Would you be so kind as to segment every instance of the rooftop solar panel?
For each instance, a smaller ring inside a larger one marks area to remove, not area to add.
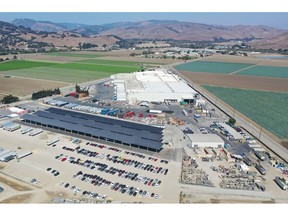
[[[157,150],[161,149],[163,144],[161,143],[162,139],[162,128],[159,128],[125,121],[86,114],[58,109],[54,108],[50,108],[45,111],[38,111],[32,115],[26,114],[22,117],[23,119],[57,127],[86,134],[90,134],[91,136],[102,137],[127,143],[145,147]]]
[[[50,118],[59,120],[63,122],[74,124],[78,124],[81,128],[81,126],[91,127],[95,129],[105,130],[113,132],[113,131],[117,132],[121,134],[131,135],[132,134],[135,136],[143,137],[148,139],[148,138],[155,141],[161,141],[162,137],[162,134],[158,134],[152,133],[148,131],[138,130],[133,129],[135,128],[127,128],[123,127],[120,125],[113,125],[101,122],[96,122],[92,120],[88,120],[78,119],[74,117],[70,117],[58,114],[52,113],[48,113],[43,111],[39,111],[34,114],[41,117],[43,117]]]
[[[52,113],[57,113],[63,115],[73,116],[79,118],[79,117],[85,119],[85,120],[92,119],[99,122],[108,123],[115,125],[119,125],[130,128],[129,127],[140,130],[144,130],[149,131],[153,133],[157,133],[162,132],[163,129],[158,127],[155,127],[147,125],[130,122],[118,119],[108,118],[103,116],[99,116],[82,113],[72,111],[68,110],[64,110],[51,107],[45,111]]]

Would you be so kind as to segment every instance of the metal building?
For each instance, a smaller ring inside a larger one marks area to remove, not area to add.
[[[44,128],[57,130],[61,132],[69,133],[106,141],[133,147],[157,152],[161,150],[163,145],[162,140],[163,136],[162,134],[163,128],[146,125],[105,116],[99,116],[54,108],[50,108],[44,111],[38,111],[33,114],[27,114],[22,117],[22,121],[26,123],[36,125]]]

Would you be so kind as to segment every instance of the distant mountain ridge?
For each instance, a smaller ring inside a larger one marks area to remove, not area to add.
[[[31,28],[31,30],[38,31],[54,32],[68,30],[79,28],[86,26],[88,26],[84,24],[72,23],[55,23],[48,21],[38,21],[31,19],[24,18],[22,19],[16,19],[12,21],[12,25],[13,24],[17,26],[22,26],[27,28]]]
[[[160,40],[170,39],[175,40],[185,40],[194,42],[201,41],[207,41],[216,42],[226,40],[241,40],[243,39],[251,41],[250,44],[256,47],[260,47],[279,48],[277,47],[287,48],[288,40],[286,36],[287,30],[279,29],[262,25],[255,26],[251,25],[243,25],[227,26],[178,21],[174,20],[150,20],[135,22],[123,22],[111,23],[100,25],[89,25],[73,23],[55,23],[47,21],[37,21],[30,19],[16,19],[11,23],[18,27],[22,26],[36,32],[57,32],[59,35],[65,32],[72,35],[75,33],[81,42],[81,37],[85,38],[106,37],[111,37],[113,36],[118,39],[137,39]],[[49,43],[53,41],[52,37],[49,41]],[[47,38],[42,41],[48,42]],[[58,40],[55,35],[54,40]],[[70,41],[64,38],[60,39]],[[280,37],[279,41],[276,37]],[[75,36],[73,40],[75,42]]]

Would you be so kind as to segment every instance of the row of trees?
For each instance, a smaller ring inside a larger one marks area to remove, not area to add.
[[[43,98],[49,96],[60,94],[61,92],[59,88],[55,88],[53,91],[53,89],[43,90],[37,92],[33,92],[32,95],[32,100],[36,100],[40,98]]]
[[[4,97],[1,101],[1,103],[6,104],[8,104],[13,103],[19,101],[19,98],[10,94],[10,95]]]

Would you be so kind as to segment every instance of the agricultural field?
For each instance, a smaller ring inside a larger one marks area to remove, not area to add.
[[[0,71],[7,71],[12,70],[23,69],[39,67],[46,67],[55,65],[58,63],[52,63],[44,62],[34,61],[16,60],[11,60],[13,61],[8,61],[0,63]]]
[[[83,63],[95,64],[104,65],[108,65],[125,66],[129,66],[138,67],[142,65],[160,65],[155,63],[140,62],[124,61],[110,60],[94,59],[87,59],[85,60],[78,61],[76,62]]]
[[[67,64],[62,64],[56,65],[54,68],[73,69],[87,71],[101,72],[120,73],[124,73],[131,72],[135,71],[140,70],[140,67],[124,66],[104,65],[100,64],[92,64],[84,63],[86,64],[78,63],[65,63]]]
[[[197,72],[180,72],[181,74],[194,83],[202,85],[206,85],[226,87],[235,88],[247,89],[264,91],[281,92],[288,92],[287,79],[283,78],[262,77],[258,76],[241,76],[234,74],[229,75],[223,74],[217,74]]]
[[[88,63],[61,63],[63,64],[41,62],[37,61],[17,61],[19,60],[2,63],[5,67],[1,67],[0,74],[21,77],[32,78],[46,80],[50,80],[71,83],[79,83],[92,80],[108,77],[113,74],[120,73],[124,73],[136,71],[140,70],[142,68],[139,66],[132,66],[135,64],[128,65],[129,62],[124,62],[123,65],[112,65],[119,63],[113,60],[110,66],[109,61],[105,61],[106,64]],[[105,60],[97,62],[99,63]]]
[[[175,66],[175,69],[182,71],[200,72],[211,73],[227,74],[232,73],[245,68],[253,66],[253,64],[240,63],[222,62],[202,61],[195,61],[187,63]]]
[[[257,76],[271,77],[284,78],[288,78],[288,67],[281,67],[263,66],[256,66],[254,67],[248,68],[240,71],[234,74],[239,75]],[[288,80],[287,81],[288,83]]]
[[[5,78],[2,76],[0,76],[0,100],[6,95],[12,94],[18,96],[18,97],[22,97],[28,95],[32,96],[31,95],[33,91],[38,91],[44,89],[42,88],[49,89],[60,88],[66,86],[67,84],[59,82],[53,82],[46,80],[36,80],[24,78],[17,77]]]
[[[95,54],[82,53],[78,53],[64,52],[66,53],[60,52],[56,52],[54,53],[45,53],[44,55],[52,56],[56,56],[63,57],[61,56],[68,57],[74,57],[89,58],[95,58],[100,57],[103,55]]]
[[[288,101],[288,93],[271,92],[251,90],[231,88],[219,87],[203,85],[204,88],[221,99],[228,104],[233,107],[237,110],[245,115],[249,118],[281,139],[288,138],[288,117],[287,113]]]

